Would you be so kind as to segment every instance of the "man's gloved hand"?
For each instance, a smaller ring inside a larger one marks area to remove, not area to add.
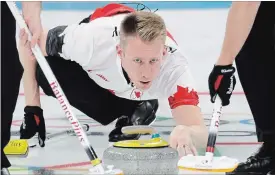
[[[20,128],[20,139],[31,139],[38,131],[38,137],[39,145],[42,147],[46,146],[45,145],[46,134],[45,121],[43,115],[43,111],[40,107],[36,106],[26,106],[24,110],[25,114],[25,116]]]
[[[215,65],[212,71],[209,76],[208,82],[211,99],[211,102],[214,103],[217,95],[221,98],[222,104],[224,106],[225,106],[229,105],[231,96],[236,84],[236,79],[234,75],[235,71],[235,68],[231,65]]]

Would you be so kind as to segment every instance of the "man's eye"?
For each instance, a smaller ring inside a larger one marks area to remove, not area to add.
[[[141,63],[141,59],[138,58],[133,60],[136,61],[134,62]]]
[[[149,62],[154,63],[158,61],[158,59],[153,59]]]

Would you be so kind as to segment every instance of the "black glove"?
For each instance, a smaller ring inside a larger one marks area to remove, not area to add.
[[[42,147],[46,146],[45,145],[46,134],[45,121],[43,115],[43,111],[40,107],[36,106],[26,106],[24,110],[25,114],[25,116],[20,128],[20,139],[28,139],[32,138],[38,131],[38,137],[39,145]]]
[[[209,76],[208,82],[210,93],[211,98],[211,102],[214,103],[217,95],[219,95],[220,98],[222,102],[222,105],[225,106],[229,105],[231,96],[236,84],[236,79],[234,75],[235,69],[232,65],[227,65],[223,66],[219,65],[215,65],[212,71]]]

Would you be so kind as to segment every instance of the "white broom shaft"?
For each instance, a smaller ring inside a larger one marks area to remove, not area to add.
[[[58,82],[41,51],[38,45],[36,44],[34,48],[32,48],[33,53],[35,56],[48,81],[50,84],[57,98],[59,97],[58,101],[59,101],[62,106],[62,108],[65,112],[65,113],[71,124],[73,129],[75,130],[75,132],[84,148],[90,160],[94,160],[98,158],[95,152],[92,147],[91,147],[86,134],[84,132],[83,128],[82,128],[80,123],[77,119],[73,112],[69,103],[63,91],[60,87]],[[16,6],[15,2],[10,1],[6,3],[9,7],[20,28],[24,28],[30,37],[31,33],[26,24],[17,7]]]
[[[211,159],[213,157],[215,145],[216,144],[216,140],[218,132],[219,125],[220,121],[221,112],[222,108],[222,103],[219,97],[217,97],[215,101],[213,113],[209,129],[209,136],[207,146],[206,152],[206,156],[210,158]]]
[[[69,135],[75,132],[74,131],[73,129],[68,129],[70,130],[67,130],[51,134],[47,135],[46,138],[48,139],[52,139],[52,138],[64,135]],[[83,127],[87,133],[88,129],[89,131],[89,125],[87,124],[83,124]]]

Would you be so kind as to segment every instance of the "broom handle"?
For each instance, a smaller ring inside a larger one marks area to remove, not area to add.
[[[47,140],[60,136],[66,135],[70,135],[75,132],[74,131],[73,129],[68,129],[66,130],[50,134],[47,134],[46,137]],[[11,131],[11,136],[20,136],[20,131]],[[86,132],[89,131],[89,127],[90,128],[88,124],[83,124],[83,127]]]
[[[211,122],[209,129],[209,135],[207,145],[205,157],[211,162],[214,155],[215,146],[216,144],[216,140],[218,132],[220,122],[220,118],[222,113],[222,104],[221,99],[217,96],[216,100],[215,100],[213,112]]]
[[[37,61],[44,73],[56,97],[61,105],[63,110],[64,110],[66,116],[71,124],[71,125],[79,139],[81,143],[93,166],[98,167],[98,172],[100,173],[104,173],[104,170],[99,159],[98,158],[94,150],[90,144],[86,135],[80,123],[73,112],[68,100],[65,95],[58,82],[49,65],[41,51],[37,43],[33,49],[32,47],[32,51],[35,56]],[[14,17],[18,24],[21,29],[23,28],[28,34],[30,38],[32,36],[30,31],[18,9],[14,1],[8,1],[6,2],[10,9]]]

